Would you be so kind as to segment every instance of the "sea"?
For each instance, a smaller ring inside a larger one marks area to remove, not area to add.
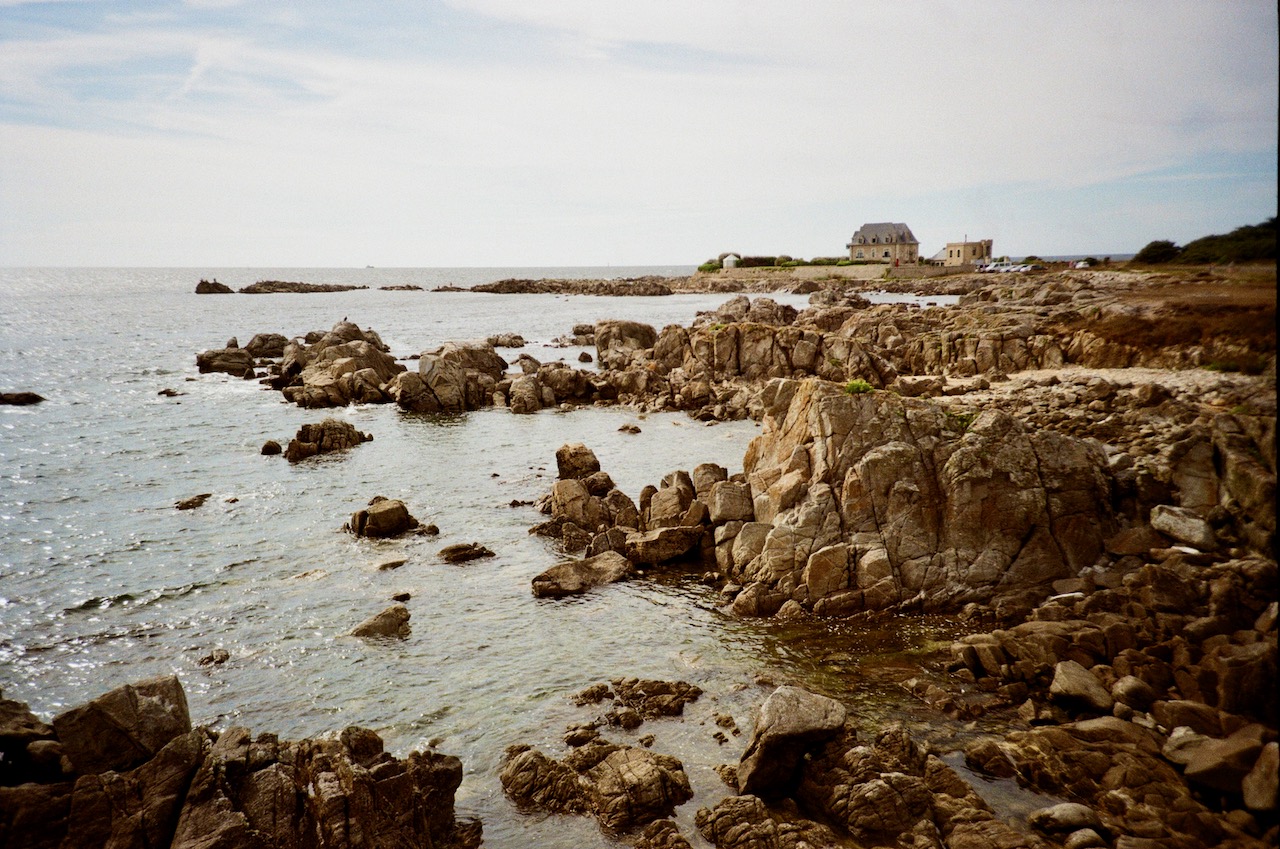
[[[196,372],[196,353],[268,331],[294,337],[347,320],[376,331],[400,358],[452,341],[519,333],[528,345],[501,355],[578,363],[581,348],[556,346],[576,325],[611,318],[684,325],[733,296],[600,297],[429,291],[512,278],[604,278],[689,274],[693,267],[575,268],[103,268],[0,269],[0,392],[32,391],[48,399],[36,406],[0,406],[0,693],[25,702],[44,720],[118,686],[158,674],[179,676],[195,723],[222,729],[236,725],[289,738],[337,733],[351,724],[374,729],[397,756],[428,747],[459,756],[466,767],[457,812],[483,820],[486,847],[614,847],[591,818],[521,813],[503,796],[498,775],[506,747],[527,743],[562,757],[565,726],[592,721],[608,706],[575,706],[572,695],[591,685],[627,676],[689,681],[705,691],[681,719],[651,720],[634,730],[608,729],[606,737],[631,744],[651,734],[653,749],[681,757],[697,796],[675,814],[682,832],[699,846],[693,812],[729,794],[713,769],[742,755],[757,707],[778,683],[797,684],[836,696],[869,717],[910,715],[911,706],[896,683],[948,643],[947,625],[915,620],[867,627],[738,619],[722,610],[724,599],[693,570],[670,568],[564,600],[534,599],[530,580],[565,556],[528,529],[545,518],[531,505],[556,480],[555,451],[563,443],[584,442],[631,498],[670,472],[713,461],[736,473],[759,424],[750,421],[704,424],[681,414],[643,414],[621,407],[590,407],[517,415],[500,408],[438,417],[405,413],[391,404],[327,410],[301,410],[258,382]],[[338,416],[374,438],[354,450],[293,464],[259,451],[267,439],[286,444],[302,424]],[[342,531],[345,520],[376,496],[402,499],[421,523],[438,525],[439,535],[370,542]],[[239,288],[262,279],[369,286],[363,290],[325,294],[195,295],[201,278]],[[405,640],[365,641],[347,632],[408,592],[412,634]],[[437,558],[441,547],[479,542],[496,556],[456,566]],[[203,506],[179,511],[177,502],[207,492]],[[806,296],[773,295],[803,309]],[[207,663],[216,649],[227,653],[225,663]],[[423,291],[385,291],[406,284]]]

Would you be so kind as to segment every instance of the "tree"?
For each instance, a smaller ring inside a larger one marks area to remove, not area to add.
[[[1171,262],[1179,257],[1180,250],[1173,242],[1166,240],[1157,240],[1149,243],[1133,257],[1133,262],[1144,264],[1159,264]]]

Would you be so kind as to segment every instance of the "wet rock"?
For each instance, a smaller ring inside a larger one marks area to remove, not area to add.
[[[175,504],[175,508],[179,510],[193,510],[203,505],[212,495],[212,493],[202,493],[180,501]]]
[[[173,739],[191,731],[191,723],[184,691],[176,676],[163,676],[125,685],[55,717],[52,724],[63,751],[78,772],[87,774],[130,769],[151,758]]]
[[[643,719],[680,716],[685,706],[697,700],[704,692],[695,685],[686,682],[631,678],[621,678],[612,680],[613,699],[620,704],[632,709]]]
[[[752,738],[737,768],[737,778],[740,792],[769,798],[787,794],[794,789],[799,777],[798,770],[804,755],[840,732],[846,717],[846,710],[839,702],[795,687],[784,686],[778,688],[761,706]]]
[[[583,560],[567,561],[554,565],[533,579],[532,590],[535,597],[559,598],[564,596],[580,594],[593,587],[622,580],[634,573],[634,568],[626,558],[614,551],[606,552]]]
[[[278,441],[272,440],[267,440],[263,445],[260,452],[264,456],[274,456],[282,454],[282,448]]]
[[[230,659],[230,652],[222,648],[216,648],[208,654],[201,657],[197,662],[199,666],[215,666],[223,664]]]
[[[692,797],[692,790],[679,759],[640,748],[625,747],[615,751],[585,774],[585,779],[591,786],[592,804],[603,829],[612,833],[627,833],[650,822],[670,815],[676,807]]]
[[[215,280],[207,280],[201,279],[197,284],[195,291],[196,294],[231,294],[235,291],[230,287]]]
[[[285,458],[292,464],[313,456],[326,453],[348,450],[372,439],[370,434],[360,432],[351,423],[332,418],[328,418],[317,424],[313,423],[304,424],[290,442],[284,453]]]
[[[447,563],[461,563],[483,558],[494,557],[495,553],[486,547],[476,542],[463,543],[447,546],[438,552],[438,556]]]
[[[31,747],[42,741],[53,742],[54,731],[52,727],[39,720],[23,702],[0,698],[0,787],[23,783],[34,770]]]
[[[346,529],[358,536],[377,538],[384,538],[396,536],[417,528],[420,522],[409,513],[406,506],[401,500],[376,497],[368,507],[353,513]]]
[[[409,624],[410,614],[407,608],[402,604],[396,604],[371,617],[358,625],[351,631],[349,635],[364,638],[388,638],[405,639],[410,635],[411,629]]]
[[[508,749],[500,774],[500,780],[507,795],[521,808],[559,813],[592,813],[597,816],[603,829],[613,834],[625,834],[669,814],[693,794],[679,759],[641,749],[594,741],[576,749],[561,763],[527,746],[513,746]]]
[[[25,406],[39,404],[46,400],[46,399],[35,392],[10,392],[0,393],[0,405]]]
[[[711,808],[700,808],[695,814],[695,823],[701,835],[719,849],[776,849],[779,845],[778,827],[761,798],[751,795],[740,795],[726,798]]]

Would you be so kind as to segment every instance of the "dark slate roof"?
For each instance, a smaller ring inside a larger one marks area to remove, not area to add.
[[[879,222],[881,223],[866,223],[854,234],[851,240],[851,244],[861,244],[860,239],[865,239],[865,243],[872,243],[873,238],[879,243],[885,243],[891,235],[894,242],[919,243],[905,223]]]

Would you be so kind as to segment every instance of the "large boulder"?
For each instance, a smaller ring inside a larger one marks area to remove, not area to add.
[[[455,413],[478,409],[491,403],[493,390],[508,365],[488,344],[449,342],[432,351],[420,354],[417,374],[407,371],[388,384],[388,394],[401,408],[415,412],[432,413]]]
[[[566,443],[556,450],[556,456],[558,479],[584,479],[601,470],[600,462],[592,450],[583,443]]]
[[[682,764],[678,759],[641,748],[622,747],[615,751],[586,773],[585,778],[590,785],[593,806],[602,827],[606,832],[624,834],[648,823],[671,814],[677,806],[691,798],[693,794]]]
[[[888,608],[909,600],[925,610],[955,610],[968,603],[1044,597],[1055,579],[1073,576],[1095,563],[1114,527],[1107,460],[1099,444],[1048,431],[1029,432],[1009,415],[992,409],[971,420],[958,420],[932,402],[882,392],[848,393],[830,382],[774,380],[761,395],[765,408],[764,432],[752,442],[744,459],[757,521],[773,525],[760,553],[748,563],[735,562],[733,577],[742,585],[761,584],[760,593],[832,614]],[[806,572],[813,554],[838,543],[848,546],[843,575],[830,574],[832,561],[823,561],[824,579],[811,585]]]
[[[350,633],[353,636],[365,638],[392,638],[403,639],[408,637],[410,633],[410,614],[407,608],[401,604],[397,604],[383,610],[356,626]]]
[[[642,749],[596,741],[573,753],[563,761],[557,761],[528,746],[514,746],[508,749],[500,774],[500,780],[507,795],[521,808],[556,813],[591,813],[596,815],[603,829],[610,834],[626,834],[667,815],[693,795],[681,762],[676,758]]]
[[[653,347],[659,335],[652,326],[638,322],[623,320],[607,320],[596,323],[594,331],[597,354],[597,359],[605,369],[622,369],[626,367],[635,353]]]
[[[790,686],[783,686],[774,691],[760,707],[754,732],[737,768],[738,788],[740,792],[770,798],[785,795],[794,790],[800,778],[799,771],[804,756],[837,735],[843,727],[847,714],[843,705],[832,699]]]
[[[162,676],[124,685],[55,717],[52,724],[63,751],[78,772],[87,774],[130,769],[151,758],[173,739],[192,730],[190,716],[183,687],[175,676]]]
[[[697,547],[703,538],[704,531],[701,526],[660,527],[650,531],[629,533],[626,537],[624,552],[627,559],[636,564],[658,564],[673,560],[689,553]]]
[[[634,572],[633,566],[626,558],[614,551],[608,551],[599,555],[581,560],[566,561],[551,567],[532,580],[533,596],[556,598],[584,593],[590,588],[623,580]]]
[[[367,508],[355,512],[345,527],[357,536],[380,538],[396,536],[419,527],[419,521],[410,514],[405,504],[401,500],[376,497]]]
[[[254,377],[255,373],[254,369],[255,361],[253,354],[243,348],[224,348],[208,350],[198,354],[196,358],[196,364],[200,373],[220,372],[247,379]]]

